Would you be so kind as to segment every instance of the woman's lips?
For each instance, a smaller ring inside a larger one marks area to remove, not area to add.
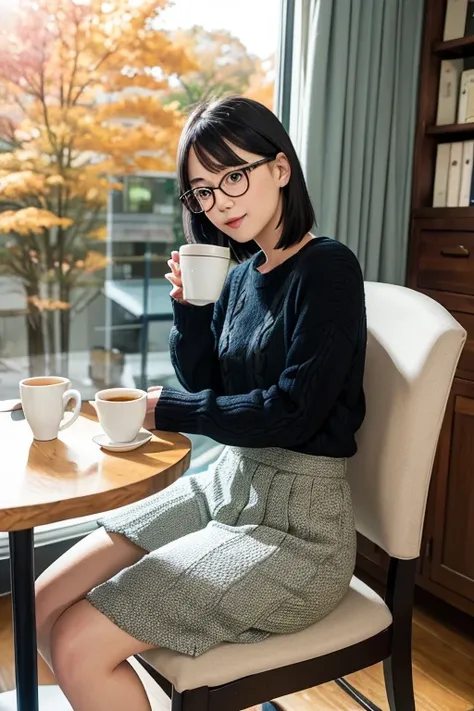
[[[245,217],[245,215],[238,218],[233,219],[226,222],[225,225],[230,228],[235,229],[239,228],[243,221]]]

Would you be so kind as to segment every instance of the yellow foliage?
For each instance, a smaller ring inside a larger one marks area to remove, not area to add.
[[[88,252],[84,261],[80,265],[78,261],[75,265],[81,267],[88,273],[92,273],[101,270],[105,269],[105,268],[109,262],[109,259],[101,253],[94,251]]]
[[[89,239],[97,241],[105,241],[107,238],[107,228],[106,226],[102,226],[88,233],[86,236]]]
[[[51,298],[43,299],[36,295],[27,298],[27,301],[33,305],[37,309],[41,312],[48,311],[65,310],[69,310],[72,306],[67,302]]]
[[[69,227],[74,223],[72,235],[76,245],[91,232],[91,217],[104,210],[110,188],[120,189],[121,185],[111,177],[135,172],[145,166],[150,170],[174,171],[177,144],[184,118],[175,105],[162,105],[160,98],[171,76],[191,71],[195,64],[186,47],[173,41],[168,34],[158,29],[157,19],[169,0],[23,0],[17,6],[16,21],[7,30],[0,28],[0,85],[2,93],[0,116],[3,134],[12,140],[11,150],[0,153],[0,198],[18,204],[18,211],[0,214],[0,231],[26,235],[60,226],[66,240]],[[88,269],[96,270],[95,262],[83,256]]]
[[[23,170],[23,171],[7,173],[3,175],[0,172],[0,199],[10,200],[12,201],[21,200],[24,196],[33,195],[37,196],[44,195],[48,190],[46,183],[46,176],[41,175],[30,170]]]
[[[33,233],[41,233],[44,229],[48,229],[55,226],[60,227],[67,227],[71,225],[73,221],[69,218],[60,218],[47,210],[44,210],[32,207],[29,207],[15,211],[11,210],[0,213],[0,233],[4,233],[15,232],[21,235],[25,235]]]

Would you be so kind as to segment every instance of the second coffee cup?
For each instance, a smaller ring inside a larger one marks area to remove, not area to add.
[[[147,394],[144,390],[129,388],[111,388],[98,391],[95,396],[95,406],[100,424],[111,441],[115,443],[129,443],[135,439],[143,424],[146,414]]]
[[[219,298],[228,272],[230,261],[230,249],[226,247],[203,244],[190,244],[181,246],[179,251],[181,274],[183,285],[183,299],[192,305],[201,306],[216,302]]]

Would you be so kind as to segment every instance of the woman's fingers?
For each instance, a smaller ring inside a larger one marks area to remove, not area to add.
[[[165,274],[165,278],[171,283],[173,287],[170,293],[171,297],[177,301],[184,303],[183,296],[183,289],[180,266],[179,263],[179,251],[172,251],[171,258],[167,263],[171,270],[171,272]]]
[[[165,278],[171,283],[173,287],[170,293],[171,297],[178,301],[183,301],[183,292],[182,283],[180,278],[171,273],[165,274]]]
[[[179,264],[178,264],[172,260],[168,260],[168,265],[171,270],[171,274],[172,272],[173,274],[181,279],[181,273],[180,269]]]
[[[179,301],[183,303],[185,303],[183,299],[183,292],[182,288],[176,287],[175,287],[170,291],[170,296],[177,301]]]
[[[182,288],[182,283],[181,278],[177,276],[172,273],[168,273],[164,275],[166,279],[175,286]]]

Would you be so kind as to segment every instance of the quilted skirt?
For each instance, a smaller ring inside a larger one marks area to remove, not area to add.
[[[88,601],[130,635],[145,643],[196,656],[223,642],[248,643],[261,641],[271,634],[296,632],[316,622],[334,609],[347,591],[355,565],[356,538],[349,486],[345,476],[347,460],[302,454],[277,448],[257,449],[227,447],[206,473],[181,478],[165,490],[140,502],[105,515],[97,523],[108,531],[121,534],[145,550],[139,561],[87,593]]]

